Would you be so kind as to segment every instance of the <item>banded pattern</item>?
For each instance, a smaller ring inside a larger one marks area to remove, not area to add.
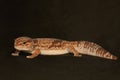
[[[62,40],[58,39],[48,38],[39,38],[32,40],[36,43],[34,44],[37,44],[37,47],[39,47],[39,49],[44,50],[59,50],[57,49],[61,50],[59,49],[65,49],[67,44],[69,44],[69,41]],[[36,42],[34,41],[35,40],[36,40]]]
[[[83,53],[81,54],[85,53],[84,54],[96,56],[105,58],[110,59],[115,59],[116,61],[117,57],[113,55],[109,52],[100,46],[92,42],[84,41],[79,41],[78,49],[77,49],[79,53]]]
[[[106,50],[97,44],[93,43],[94,42],[82,41],[68,41],[59,39],[49,38],[37,38],[33,39],[28,37],[20,37],[16,39],[15,40],[14,47],[18,50],[32,52],[38,52],[42,51],[47,52],[47,50],[50,52],[56,52],[58,53],[54,53],[54,54],[58,55],[59,54],[63,54],[67,52],[69,52],[69,50],[73,52],[74,54],[78,56],[78,53],[83,54],[89,55],[96,56],[108,59],[116,60],[117,58],[117,57],[111,54]],[[48,55],[52,54],[52,53],[48,53]],[[56,51],[60,51],[58,52]]]

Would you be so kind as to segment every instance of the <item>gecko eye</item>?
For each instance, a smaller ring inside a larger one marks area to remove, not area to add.
[[[23,44],[26,44],[28,42],[23,42]]]

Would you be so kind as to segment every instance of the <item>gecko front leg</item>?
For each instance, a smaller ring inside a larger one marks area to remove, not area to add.
[[[20,51],[18,50],[15,51],[15,52],[10,55],[14,56],[19,56]]]
[[[70,45],[69,47],[68,45],[68,50],[73,53],[75,57],[82,57],[82,56],[74,47]]]
[[[25,57],[31,59],[36,57],[40,54],[40,50],[39,49],[35,49],[32,53],[32,55],[28,56]]]

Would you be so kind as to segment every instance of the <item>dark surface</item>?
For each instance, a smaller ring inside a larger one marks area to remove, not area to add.
[[[116,61],[109,60],[96,57],[88,56],[84,56],[81,58],[77,58],[72,56],[72,54],[68,55],[58,56],[40,56],[34,59],[26,59],[25,56],[29,54],[21,53],[20,57],[14,57],[10,55],[14,50],[13,45],[15,37],[16,38],[20,36],[39,37],[51,37],[63,39],[68,40],[83,40],[92,41],[102,46],[113,54],[119,57],[120,57],[120,35],[119,37],[120,31],[120,1],[118,0],[38,0],[40,1],[34,0],[18,0],[14,1],[8,0],[1,0],[0,3],[1,10],[0,11],[0,67],[0,80],[120,80],[120,58]]]

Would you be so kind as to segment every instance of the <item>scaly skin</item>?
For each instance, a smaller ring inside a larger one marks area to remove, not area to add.
[[[87,55],[96,56],[108,59],[116,60],[117,58],[117,57],[111,54],[100,46],[92,42],[84,41],[69,41],[57,39],[51,38],[37,38],[33,39],[29,37],[20,37],[16,39],[15,40],[14,46],[16,50],[15,53],[12,53],[13,56],[19,56],[20,51],[25,51],[32,54],[33,55],[27,56],[25,57],[28,58],[34,58],[41,54],[42,55],[60,55],[65,54],[71,52],[75,55],[73,56],[76,56],[81,57],[83,53],[84,54]]]

